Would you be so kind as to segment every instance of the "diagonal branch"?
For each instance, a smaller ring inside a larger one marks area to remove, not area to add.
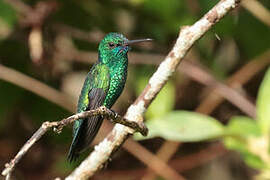
[[[171,51],[165,59],[160,65],[158,69],[150,79],[149,83],[141,94],[134,103],[134,104],[130,106],[126,113],[125,118],[133,121],[140,122],[143,120],[142,116],[152,101],[166,83],[168,79],[176,69],[178,65],[188,51],[196,41],[200,38],[215,24],[224,16],[231,10],[237,6],[240,1],[238,0],[222,0],[214,7],[202,18],[193,25],[184,27],[181,30],[178,38],[175,45]],[[99,145],[95,146],[95,150],[85,159],[77,169],[70,174],[66,179],[70,180],[75,179],[86,179],[92,176],[95,172],[101,168],[106,161],[108,161],[112,153],[116,151],[127,138],[129,134],[133,134],[134,130],[117,124],[111,132]]]
[[[115,123],[120,123],[134,129],[139,132],[143,135],[146,136],[148,132],[148,130],[144,124],[142,122],[138,124],[137,123],[133,121],[129,121],[125,119],[116,113],[109,109],[104,106],[102,106],[98,108],[97,109],[83,112],[82,113],[78,113],[60,121],[50,122],[44,122],[41,126],[25,144],[20,150],[15,157],[15,158],[10,161],[10,163],[5,164],[5,168],[2,172],[2,175],[7,177],[8,180],[9,178],[16,165],[31,147],[49,130],[53,128],[55,132],[59,133],[61,132],[63,127],[79,119],[82,119],[88,117],[97,115],[101,115]]]

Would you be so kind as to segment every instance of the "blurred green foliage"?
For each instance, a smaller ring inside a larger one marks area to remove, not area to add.
[[[1,19],[5,21],[10,27],[10,28],[14,28],[14,26],[17,21],[16,15],[16,11],[8,4],[3,2],[4,1],[0,1],[0,15]]]
[[[207,140],[220,137],[224,134],[224,129],[218,121],[213,118],[198,113],[185,111],[173,111],[161,117],[154,119],[149,120],[145,123],[149,129],[149,135],[146,137],[137,137],[137,139],[143,139],[157,137],[161,137],[168,140],[186,142],[193,142]]]

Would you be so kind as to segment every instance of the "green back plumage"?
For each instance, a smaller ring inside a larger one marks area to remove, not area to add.
[[[85,80],[83,87],[81,91],[81,94],[79,98],[77,109],[77,113],[84,111],[85,111],[88,106],[89,102],[89,99],[88,94],[91,89],[96,88],[101,88],[106,92],[108,91],[110,83],[109,69],[106,65],[99,63],[95,64],[94,64],[92,68],[88,74]]]
[[[77,113],[79,113],[87,110],[87,109],[89,105],[89,96],[88,96],[90,91],[95,88],[99,88],[103,89],[104,93],[107,93],[109,89],[110,83],[109,69],[108,68],[106,65],[100,63],[93,65],[93,66],[91,70],[88,74],[85,80],[79,99],[77,109]],[[76,129],[82,124],[82,120],[78,120],[80,121],[75,121],[74,126],[74,133],[77,133]],[[76,134],[73,135],[76,136]]]

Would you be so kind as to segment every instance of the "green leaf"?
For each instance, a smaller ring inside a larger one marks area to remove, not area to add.
[[[257,147],[256,143],[257,144],[261,144],[262,138],[261,130],[259,125],[258,122],[250,118],[243,116],[237,116],[232,118],[226,128],[226,134],[229,135],[224,138],[224,143],[227,148],[233,150],[238,151],[241,155],[246,163],[248,165],[253,168],[258,169],[263,169],[267,168],[267,163],[263,161],[262,157],[261,159],[261,154],[263,154],[263,151],[267,151],[267,149],[259,149],[262,147]]]
[[[258,169],[263,169],[267,167],[267,164],[257,155],[249,151],[248,146],[247,139],[244,139],[232,137],[226,137],[224,140],[224,145],[229,149],[234,150],[240,153],[247,165],[248,165],[253,168]]]
[[[258,169],[265,169],[267,166],[267,164],[263,161],[262,160],[260,157],[254,154],[250,153],[244,155],[244,160],[246,163],[248,165],[253,168]]]
[[[161,137],[168,140],[177,141],[188,142],[208,140],[222,136],[224,133],[224,129],[222,125],[215,119],[208,116],[193,112],[183,111],[172,111],[162,118],[155,119],[150,121],[147,121],[146,124],[149,129],[149,135],[145,138]],[[146,139],[137,135],[134,139]]]
[[[264,134],[269,133],[270,123],[270,69],[269,67],[265,75],[262,83],[260,87],[257,102],[257,115],[258,121],[262,130],[262,131]]]
[[[226,128],[226,134],[233,135],[247,136],[254,135],[252,136],[257,136],[261,135],[260,128],[257,122],[254,120],[250,118],[243,116],[236,116],[230,119],[229,123]]]
[[[227,148],[233,150],[235,150],[243,154],[243,153],[247,153],[250,151],[248,151],[246,139],[242,139],[228,136],[229,137],[225,137],[224,140],[224,144],[226,147]]]

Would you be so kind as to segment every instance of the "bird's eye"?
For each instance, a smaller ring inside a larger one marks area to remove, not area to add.
[[[117,46],[121,46],[121,44],[119,42],[116,46],[119,47]]]
[[[108,47],[112,47],[111,48],[115,46],[115,44],[111,42],[107,44],[110,46]]]

